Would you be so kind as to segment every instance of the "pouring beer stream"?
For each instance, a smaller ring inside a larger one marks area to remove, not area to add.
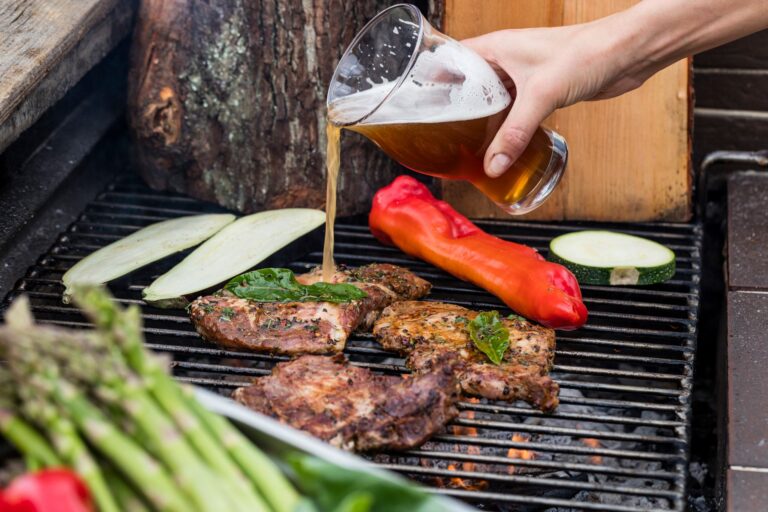
[[[566,165],[567,147],[563,138],[553,131],[539,127],[526,150],[503,176],[491,179],[484,173],[484,154],[511,108],[513,99],[492,67],[475,52],[433,28],[413,5],[399,4],[380,12],[356,36],[341,58],[332,78],[327,97],[328,119],[326,230],[323,264],[323,279],[327,281],[333,274],[333,225],[335,214],[340,134],[342,128],[363,134],[396,161],[413,171],[445,179],[459,179],[468,181],[506,212],[517,215],[532,211],[547,198],[558,182]]]
[[[333,254],[334,246],[334,228],[336,212],[337,188],[338,175],[340,164],[340,145],[341,127],[334,124],[328,119],[326,128],[327,142],[326,164],[327,172],[326,203],[326,214],[325,233],[322,264],[322,280],[325,282],[331,282],[335,267]]]

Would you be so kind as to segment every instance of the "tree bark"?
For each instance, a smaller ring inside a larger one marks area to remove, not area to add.
[[[320,208],[325,203],[325,92],[338,59],[356,32],[378,11],[394,2],[385,0],[142,0],[135,34],[129,88],[129,120],[135,140],[140,174],[152,187],[180,192],[243,212],[291,206]],[[339,185],[339,214],[366,212],[373,193],[399,173],[397,166],[359,134],[343,133],[342,161]]]

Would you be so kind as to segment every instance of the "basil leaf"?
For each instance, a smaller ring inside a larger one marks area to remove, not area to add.
[[[280,268],[266,268],[245,273],[232,279],[225,285],[225,289],[238,297],[259,302],[325,302],[342,303],[361,299],[367,296],[364,291],[350,284],[342,283],[315,283],[311,285],[305,285],[298,282],[292,270]]]
[[[291,476],[304,495],[312,499],[321,511],[338,510],[341,505],[353,501],[356,507],[355,511],[362,510],[362,495],[367,495],[371,498],[369,512],[444,512],[445,505],[436,497],[413,485],[408,482],[382,475],[344,468],[314,457],[294,452],[287,455],[285,461],[291,470]]]
[[[499,315],[497,311],[479,313],[468,325],[469,334],[476,348],[488,356],[491,361],[497,365],[502,362],[504,354],[509,346],[509,331],[499,319]]]

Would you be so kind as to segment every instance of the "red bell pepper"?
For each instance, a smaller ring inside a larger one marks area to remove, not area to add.
[[[551,328],[574,329],[583,325],[587,318],[587,310],[581,299],[581,292],[575,276],[563,266],[547,261],[533,248],[499,239],[483,231],[445,202],[436,199],[423,184],[408,176],[399,176],[388,186],[379,190],[374,197],[369,223],[372,234],[383,243],[396,246],[405,252],[435,265],[461,279],[471,282],[497,296],[509,307],[524,316]]]
[[[0,493],[0,512],[93,512],[94,510],[88,490],[76,474],[66,469],[46,469],[36,472],[23,475],[13,480],[7,489]]]

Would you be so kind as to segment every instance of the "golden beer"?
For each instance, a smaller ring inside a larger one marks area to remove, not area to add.
[[[424,123],[380,124],[360,124],[347,127],[368,137],[390,156],[409,169],[439,178],[468,180],[498,205],[515,204],[529,196],[540,182],[552,156],[551,139],[542,129],[538,129],[527,149],[505,174],[498,178],[490,178],[485,174],[483,164],[485,152],[509,111],[508,107],[496,113],[479,119]]]
[[[329,123],[363,134],[373,141],[391,157],[407,168],[435,177],[467,180],[508,213],[517,214],[528,212],[542,203],[558,183],[566,164],[567,146],[561,136],[547,129],[539,128],[521,157],[499,178],[490,178],[485,174],[483,164],[485,153],[511,108],[513,100],[494,69],[475,52],[431,27],[415,7],[403,4],[384,10],[360,32],[345,52],[332,78],[327,101]]]

